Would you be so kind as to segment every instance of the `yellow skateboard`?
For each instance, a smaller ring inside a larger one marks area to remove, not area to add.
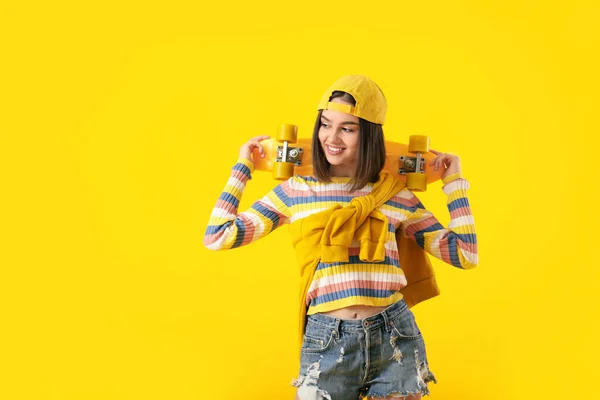
[[[258,150],[254,150],[255,169],[262,171],[272,171],[274,180],[286,180],[295,174],[304,175],[313,175],[312,156],[312,138],[297,138],[297,126],[288,124],[282,124],[275,138],[268,139],[261,142],[265,154],[264,158],[260,157]],[[432,168],[428,168],[428,164],[437,156],[429,152],[429,136],[421,135],[410,135],[408,144],[389,141],[385,141],[386,151],[386,161],[383,169],[390,173],[395,174],[405,181],[409,189],[415,191],[425,191],[428,184],[440,179],[443,172],[441,168],[436,171]]]

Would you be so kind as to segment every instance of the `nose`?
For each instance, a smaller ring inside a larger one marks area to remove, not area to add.
[[[333,129],[331,133],[331,138],[337,141],[340,137],[342,132],[340,127],[337,129]]]

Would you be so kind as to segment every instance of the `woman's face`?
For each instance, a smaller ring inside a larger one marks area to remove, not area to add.
[[[323,110],[321,119],[321,123],[318,134],[319,140],[328,162],[331,164],[330,171],[331,176],[350,177],[354,176],[358,162],[359,130],[359,121],[358,117],[345,113],[332,110]],[[341,99],[337,98],[330,101],[345,104],[351,104]]]

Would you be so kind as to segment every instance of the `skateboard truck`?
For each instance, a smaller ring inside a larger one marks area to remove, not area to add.
[[[302,166],[302,158],[303,150],[302,148],[290,147],[289,146],[286,140],[283,145],[277,147],[277,155],[276,162],[287,162],[292,163],[296,166]]]
[[[421,173],[425,172],[425,160],[419,152],[416,156],[400,156],[400,168],[398,171],[399,174],[404,175],[410,173]]]
[[[425,172],[426,165],[426,161],[422,154],[429,152],[429,136],[423,135],[411,135],[409,138],[408,152],[417,154],[414,156],[400,156],[400,167],[398,171],[399,174],[407,176],[406,184],[408,189],[416,191],[425,191],[427,184],[427,176]]]
[[[301,165],[302,148],[289,147],[289,144],[297,142],[297,126],[289,124],[282,124],[275,138],[278,142],[283,142],[283,146],[278,146],[276,160],[273,166],[273,178],[279,180],[285,180],[293,176],[295,166]]]

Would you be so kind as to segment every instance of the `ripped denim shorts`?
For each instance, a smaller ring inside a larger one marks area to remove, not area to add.
[[[413,314],[404,300],[400,300],[380,313],[362,320],[343,320],[322,314],[308,315],[306,329],[301,350],[300,371],[299,377],[291,383],[297,388],[297,395],[300,400],[319,399],[339,400],[358,399],[364,396],[377,398],[387,396],[412,398],[410,395],[429,395],[428,382],[437,382],[428,365],[424,341]]]

